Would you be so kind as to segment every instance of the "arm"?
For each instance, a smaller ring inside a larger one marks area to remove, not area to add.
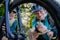
[[[29,40],[36,40],[36,39],[38,36],[38,34],[35,30],[35,28],[33,28],[29,30],[28,33]]]
[[[51,30],[53,32],[53,36],[52,39],[56,39],[57,35],[57,30],[55,25]]]

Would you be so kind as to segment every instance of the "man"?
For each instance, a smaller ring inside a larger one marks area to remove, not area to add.
[[[15,9],[10,12],[9,13],[9,21],[10,29],[12,32],[16,29],[17,25],[18,24],[16,18],[15,20],[15,16],[16,10]],[[2,30],[5,30],[5,23],[3,24],[4,26],[2,26]]]
[[[56,30],[55,29],[57,28],[53,28],[53,31],[52,28],[49,23],[47,17],[48,14],[46,10],[42,7],[36,4],[33,4],[32,8],[31,8],[33,13],[34,13],[35,16],[33,20],[32,21],[32,30],[31,28],[28,32],[28,35],[30,40],[50,40],[54,38],[54,40],[55,40],[56,36]]]
[[[16,21],[15,16],[16,10],[14,9],[13,11],[9,12],[9,23],[11,32],[10,30],[10,32],[14,33],[16,31],[17,23],[17,19]],[[6,32],[5,31],[6,27],[5,29],[5,22],[2,26],[2,39],[1,37],[2,40],[7,38],[5,38],[6,36]],[[10,35],[11,35],[11,34],[10,33]]]
[[[15,30],[17,26],[17,19],[16,21],[15,16],[16,10],[15,9],[9,13],[10,18],[9,16],[10,21],[9,19],[10,24],[10,28],[12,32],[15,31]]]

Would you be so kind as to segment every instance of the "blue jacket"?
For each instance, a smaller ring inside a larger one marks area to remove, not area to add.
[[[56,27],[54,28],[51,27],[48,21],[48,18],[46,16],[45,21],[44,19],[42,23],[47,27],[48,30],[54,29],[51,31],[55,32],[55,36],[56,34]],[[32,27],[36,27],[35,26],[37,22],[36,18],[34,16],[34,19],[32,21]],[[45,34],[44,34],[41,36],[47,40],[52,40],[48,37],[47,33]]]
[[[10,28],[11,31],[14,32],[16,28],[18,23],[17,24],[17,20],[16,19]]]

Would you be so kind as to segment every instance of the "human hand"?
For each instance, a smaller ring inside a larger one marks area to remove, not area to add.
[[[45,34],[48,30],[46,26],[44,24],[43,26],[43,22],[42,24],[41,22],[36,25],[38,31],[39,31],[43,34]]]
[[[51,31],[49,31],[47,35],[51,38],[53,37],[53,32]]]

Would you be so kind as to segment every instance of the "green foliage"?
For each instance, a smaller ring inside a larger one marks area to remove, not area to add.
[[[1,17],[4,13],[5,8],[4,10],[4,4],[2,2],[0,5],[0,15]]]
[[[25,33],[27,34],[27,32],[32,26],[32,20],[34,16],[34,15],[31,10],[31,7],[32,3],[24,3],[26,4],[21,4],[20,7],[21,16],[20,14],[24,28]]]
[[[28,22],[22,24],[27,24],[24,26],[28,27],[31,27],[31,22],[33,17],[33,13],[31,11],[31,4],[33,3],[24,3],[26,4],[21,4],[20,6],[21,18],[26,21]],[[25,20],[25,18],[26,18],[26,19]]]

